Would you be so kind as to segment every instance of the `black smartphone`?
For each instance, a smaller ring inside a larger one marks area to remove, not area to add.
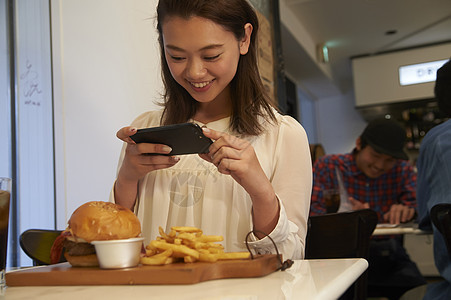
[[[142,129],[138,129],[136,133],[129,137],[137,143],[154,143],[163,144],[171,147],[172,151],[168,155],[181,155],[186,154],[207,153],[210,145],[212,144],[212,140],[208,138],[204,135],[200,126],[194,123],[183,123],[179,124],[169,125]]]

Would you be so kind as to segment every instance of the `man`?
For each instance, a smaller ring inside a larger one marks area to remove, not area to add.
[[[327,213],[323,194],[324,190],[339,187],[336,173],[341,173],[343,183],[353,210],[370,208],[378,214],[380,223],[397,224],[410,221],[415,217],[416,201],[416,175],[412,167],[408,162],[408,157],[403,150],[406,139],[406,132],[400,124],[390,119],[378,119],[369,123],[357,140],[355,149],[349,154],[325,155],[315,163],[313,169],[313,185],[311,210],[310,215],[317,215]],[[387,297],[391,299],[397,299],[408,290],[417,286],[426,284],[415,263],[411,261],[402,244],[402,236],[373,238],[370,245],[370,251],[368,275],[368,297]]]
[[[426,135],[421,143],[420,152],[417,165],[418,167],[418,186],[417,190],[418,198],[419,226],[422,229],[431,229],[430,212],[431,208],[437,204],[442,203],[451,203],[451,119],[431,129]],[[451,260],[448,253],[445,242],[440,232],[435,228],[433,228],[434,240],[434,258],[436,266],[444,281],[428,286],[424,299],[451,299]],[[437,72],[435,88],[435,95],[440,111],[448,117],[451,117],[451,61],[447,61]]]

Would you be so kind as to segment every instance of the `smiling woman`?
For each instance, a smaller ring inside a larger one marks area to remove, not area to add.
[[[311,165],[307,137],[301,125],[291,117],[280,114],[275,108],[258,72],[257,55],[257,38],[259,31],[259,19],[247,0],[190,1],[160,0],[157,7],[157,17],[163,79],[165,89],[162,102],[163,110],[145,112],[136,118],[130,126],[120,129],[117,135],[124,143],[111,200],[135,211],[143,226],[143,234],[148,241],[155,238],[160,225],[165,231],[174,226],[194,226],[208,233],[223,234],[225,251],[245,251],[245,236],[252,231],[250,247],[258,254],[274,253],[274,247],[267,235],[273,239],[285,258],[303,258],[311,185]],[[158,126],[192,121],[203,127],[203,134],[213,141],[207,153],[173,156],[169,156],[170,148],[156,143],[134,143],[131,138],[137,132],[137,128]]]
[[[238,43],[234,35],[225,30],[219,25],[210,20],[198,17],[187,19],[176,17],[171,17],[163,23],[162,30],[167,33],[164,36],[164,44],[166,61],[173,77],[189,94],[199,102],[197,119],[204,123],[208,123],[211,113],[204,112],[206,106],[211,107],[210,100],[215,98],[215,110],[221,112],[225,117],[231,113],[229,105],[230,90],[226,88],[236,73],[236,67],[231,68],[228,66],[237,66],[241,55],[247,54],[253,27],[248,23],[242,40]],[[240,51],[231,51],[236,49],[237,43]],[[196,39],[191,38],[196,35]]]

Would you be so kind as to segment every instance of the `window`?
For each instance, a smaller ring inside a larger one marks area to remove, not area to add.
[[[8,266],[22,266],[31,265],[31,260],[20,250],[18,239],[20,233],[30,228],[55,229],[54,162],[52,79],[51,72],[51,46],[49,1],[41,0],[8,1],[0,0],[1,38],[0,44],[1,50],[0,65],[2,92],[0,103],[1,124],[0,139],[6,142],[0,143],[0,176],[11,177],[13,181],[13,186],[8,256]]]

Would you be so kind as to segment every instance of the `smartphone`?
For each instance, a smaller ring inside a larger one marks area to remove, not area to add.
[[[164,155],[178,155],[202,153],[207,153],[210,145],[212,144],[212,140],[208,138],[204,135],[200,126],[194,123],[183,123],[179,124],[169,125],[142,129],[138,129],[136,133],[129,137],[137,143],[152,143],[163,144],[171,147],[172,151],[168,154]]]

